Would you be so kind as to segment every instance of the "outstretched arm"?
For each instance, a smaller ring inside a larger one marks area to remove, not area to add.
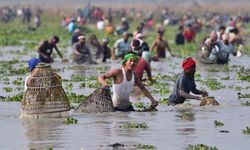
[[[61,59],[63,59],[63,57],[56,45],[54,47]]]
[[[172,52],[170,47],[169,46],[168,42],[166,41],[165,40],[166,47],[171,55],[172,56],[174,57],[175,56]]]
[[[199,100],[202,98],[199,96],[192,95],[188,93],[181,89],[179,91],[180,96],[185,98],[188,99],[194,99]]]
[[[150,99],[151,103],[152,106],[155,107],[158,105],[158,101],[155,100],[149,92],[144,86],[141,82],[141,80],[136,77],[138,76],[135,76],[135,84],[140,88],[142,92],[146,97]]]

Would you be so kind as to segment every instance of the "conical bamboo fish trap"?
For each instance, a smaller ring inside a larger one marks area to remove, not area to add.
[[[81,103],[75,110],[75,112],[80,113],[86,112],[90,113],[107,112],[113,112],[114,110],[114,109],[110,93],[110,89],[104,89],[100,88],[98,89],[97,89],[91,94],[82,102]]]
[[[61,80],[59,76],[55,73],[54,73],[49,65],[43,63],[39,63],[33,71],[33,75],[25,93],[22,102],[22,110],[21,117],[24,118],[46,118],[63,117],[67,114],[70,109],[70,106],[69,101],[65,92],[61,84]]]
[[[215,100],[215,98],[214,97],[204,97],[201,99],[200,106],[208,105],[217,106],[220,104]]]

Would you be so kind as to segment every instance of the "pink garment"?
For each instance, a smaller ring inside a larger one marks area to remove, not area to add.
[[[145,59],[141,58],[140,59],[137,64],[134,70],[135,74],[137,75],[139,79],[142,79],[144,70],[148,70],[149,68],[149,66]]]

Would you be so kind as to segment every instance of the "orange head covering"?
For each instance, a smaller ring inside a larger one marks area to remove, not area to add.
[[[195,60],[194,60],[190,57],[188,58],[186,58],[182,63],[182,67],[185,71],[186,70],[190,68],[196,64]]]

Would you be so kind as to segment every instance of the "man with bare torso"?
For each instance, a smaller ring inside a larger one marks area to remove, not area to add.
[[[175,56],[172,52],[169,46],[167,41],[163,39],[163,32],[158,32],[157,34],[157,38],[154,42],[150,50],[151,51],[155,50],[153,49],[156,48],[156,57],[161,58],[166,58],[166,51],[165,53],[166,48],[167,48],[169,52],[172,55],[170,56]]]

